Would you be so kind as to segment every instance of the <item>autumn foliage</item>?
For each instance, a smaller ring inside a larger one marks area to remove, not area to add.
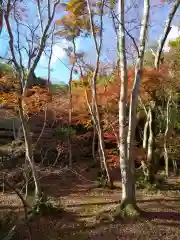
[[[51,94],[49,93],[48,89],[42,88],[38,86],[35,86],[30,89],[27,89],[27,90],[24,97],[22,97],[20,90],[20,87],[15,77],[7,75],[0,79],[0,90],[1,88],[0,97],[0,101],[1,108],[6,109],[10,108],[16,112],[18,111],[18,100],[19,98],[23,98],[24,105],[24,111],[28,114],[36,113],[40,111],[43,111],[44,106],[52,100]]]
[[[119,158],[118,154],[115,154],[113,149],[117,149],[118,137],[118,110],[119,90],[120,80],[117,74],[114,74],[110,81],[105,84],[98,84],[97,86],[98,104],[100,108],[100,113],[102,116],[104,135],[106,146],[112,146],[107,151],[109,165],[113,167],[119,167]],[[56,92],[52,93],[47,88],[43,88],[35,85],[34,87],[27,89],[24,98],[24,110],[29,116],[29,117],[45,111],[45,107],[48,106],[52,113],[51,116],[62,126],[68,126],[68,113],[69,109],[68,92],[61,89],[57,89]],[[84,76],[84,78],[71,82],[72,88],[72,126],[83,126],[89,133],[92,138],[92,121],[87,104],[87,100],[91,102],[90,76]],[[166,66],[158,72],[153,69],[144,69],[142,73],[142,81],[140,89],[140,97],[144,104],[145,104],[152,100],[155,100],[160,97],[165,97],[167,89],[172,86]],[[18,109],[18,98],[22,96],[19,93],[19,87],[15,78],[12,76],[5,75],[0,79],[1,97],[0,95],[1,105],[4,109],[11,108],[17,113]],[[134,153],[133,155],[135,160],[139,163],[145,158],[146,154],[144,149],[136,147],[137,143],[135,140],[133,148]],[[67,153],[68,149],[67,141],[61,137],[57,142],[57,150],[59,154],[63,154]],[[75,135],[77,134],[71,136],[73,145],[76,150],[77,146],[77,143],[82,143],[81,149],[86,152],[85,145],[83,148],[83,141],[85,144],[85,140],[79,139],[85,136],[82,134]],[[134,77],[134,69],[129,69],[128,74],[128,102],[132,88]],[[89,140],[87,140],[87,146],[89,147]],[[144,113],[143,117],[146,117]]]

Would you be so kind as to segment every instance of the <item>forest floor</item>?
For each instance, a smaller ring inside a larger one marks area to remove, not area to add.
[[[40,239],[45,240],[85,240],[89,239],[96,240],[101,239],[105,240],[130,239],[151,240],[162,239],[180,239],[180,186],[180,178],[171,178],[169,182],[169,186],[163,186],[161,190],[152,191],[142,190],[137,190],[137,198],[138,206],[144,211],[143,215],[136,219],[132,220],[125,220],[121,219],[113,221],[97,218],[104,213],[117,208],[121,195],[120,183],[116,182],[116,189],[112,190],[100,188],[97,188],[95,182],[91,181],[94,177],[91,171],[80,170],[72,171],[65,169],[58,170],[57,169],[47,169],[41,172],[42,177],[41,181],[44,191],[56,205],[64,207],[65,211],[60,214],[38,218],[30,224],[32,240]],[[15,194],[8,192],[0,193],[0,212],[1,216],[9,212],[18,215],[23,215],[23,209],[22,204]],[[23,240],[28,239],[25,224],[22,223],[17,226],[17,231],[16,236],[12,239]],[[174,186],[172,190],[167,190],[171,185]]]

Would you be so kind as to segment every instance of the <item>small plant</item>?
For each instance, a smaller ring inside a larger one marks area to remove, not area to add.
[[[55,204],[48,199],[45,195],[42,195],[36,202],[33,207],[31,211],[30,210],[28,214],[29,216],[29,220],[31,220],[35,218],[37,216],[44,216],[56,214],[61,213],[63,209],[61,207],[55,206]]]
[[[98,180],[97,178],[98,183],[98,187],[106,187],[107,185],[107,179],[106,172],[101,170],[101,171],[98,172]]]
[[[160,189],[163,184],[165,184],[166,180],[165,176],[156,176],[154,183],[150,183],[149,181],[144,179],[144,174],[143,176],[142,174],[138,176],[136,183],[136,187],[139,189],[155,190],[156,190]]]
[[[73,128],[71,126],[69,130],[68,127],[59,127],[55,130],[55,134],[60,136],[63,137],[61,136],[66,137],[70,136],[68,135],[72,136],[76,135],[76,130]]]

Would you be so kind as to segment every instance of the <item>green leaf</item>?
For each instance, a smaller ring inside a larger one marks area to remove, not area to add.
[[[110,6],[112,10],[115,6],[115,0],[110,0]]]
[[[175,39],[177,40],[171,41],[169,42],[169,46],[172,47],[176,47],[180,46],[180,38]]]

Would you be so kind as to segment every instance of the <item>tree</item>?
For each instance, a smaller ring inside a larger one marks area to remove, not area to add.
[[[136,202],[135,189],[134,166],[133,168],[134,162],[132,158],[132,153],[134,136],[136,123],[136,109],[139,92],[140,83],[142,72],[143,61],[145,45],[146,36],[148,25],[149,15],[149,11],[150,5],[148,0],[144,0],[144,11],[140,35],[140,46],[138,52],[138,56],[135,69],[135,79],[130,101],[129,119],[129,123],[128,136],[126,131],[126,109],[128,85],[127,84],[128,79],[127,76],[127,68],[125,48],[125,30],[124,7],[124,1],[119,1],[119,36],[118,49],[120,69],[121,79],[121,83],[119,105],[119,137],[120,141],[119,145],[120,157],[120,162],[122,181],[122,199],[121,208],[125,211],[127,215],[131,215],[133,209],[137,210]]]
[[[86,90],[85,88],[85,94],[88,106],[91,116],[93,120],[94,127],[98,135],[100,155],[101,166],[103,167],[103,171],[105,170],[108,181],[108,183],[112,188],[112,181],[108,170],[107,161],[107,157],[105,152],[104,135],[103,136],[102,122],[98,104],[97,91],[97,84],[99,69],[99,63],[102,46],[103,22],[103,18],[105,3],[105,1],[101,1],[100,3],[90,3],[90,1],[84,1],[70,0],[66,6],[67,11],[68,9],[68,14],[62,19],[60,21],[63,25],[63,31],[59,34],[65,34],[67,37],[68,35],[71,40],[72,36],[77,37],[81,36],[85,37],[91,35],[93,39],[96,52],[96,63],[94,69],[90,72],[93,74],[87,74],[91,83],[91,87],[92,99],[91,104],[88,98]],[[80,70],[81,74],[81,78],[84,79],[83,72],[84,67],[80,66],[80,61],[78,61],[78,57],[76,53],[74,55],[76,64]],[[95,14],[99,19],[99,26],[95,23],[94,18]],[[98,42],[98,36],[99,38],[99,45]],[[87,73],[86,69],[84,72]]]
[[[154,65],[155,69],[159,70],[161,56],[163,49],[165,43],[169,33],[171,30],[171,24],[174,17],[180,5],[180,0],[176,0],[173,7],[170,12],[167,20],[166,23],[164,30],[164,32],[160,39],[159,38],[159,42],[155,56],[155,60]]]
[[[180,0],[176,0],[170,12],[165,26],[164,31],[160,39],[159,38],[159,43],[156,52],[152,51],[153,54],[155,59],[154,62],[154,67],[158,72],[160,69],[160,62],[163,49],[165,43],[169,33],[171,29],[171,24],[174,17],[178,8],[180,5]],[[151,133],[149,136],[149,141],[147,155],[147,160],[149,168],[149,177],[150,181],[153,181],[154,177],[153,176],[154,152],[153,154],[154,144],[154,140],[155,136],[154,135],[154,131],[153,127],[154,117],[153,119],[151,115],[152,120],[152,121],[149,122],[149,128],[151,132]],[[154,102],[151,107],[150,105],[151,110],[150,114],[152,115],[152,114],[156,112],[156,102]]]
[[[78,64],[78,59],[81,54],[78,54],[76,50],[76,39],[81,36],[85,37],[89,36],[90,27],[89,20],[87,16],[86,11],[87,7],[85,1],[70,0],[66,5],[65,3],[66,12],[67,12],[65,16],[60,19],[56,21],[56,23],[60,29],[56,32],[56,35],[58,35],[65,38],[65,39],[71,43],[72,47],[69,47],[65,50],[70,61],[71,66],[70,70],[69,83],[69,121],[68,128],[69,134],[68,138],[69,146],[69,165],[72,166],[72,158],[71,143],[70,128],[72,121],[72,83],[73,73],[75,72],[75,68]]]
[[[107,158],[105,150],[104,136],[102,126],[101,117],[98,104],[97,93],[97,80],[99,69],[100,56],[102,48],[103,34],[103,18],[105,3],[105,1],[103,0],[99,3],[100,26],[99,29],[99,43],[98,45],[96,30],[95,25],[93,20],[93,16],[92,5],[89,0],[87,0],[87,6],[89,15],[91,30],[92,37],[93,39],[96,52],[96,62],[95,67],[92,78],[91,79],[92,102],[91,108],[91,112],[93,119],[94,124],[96,128],[96,130],[98,134],[99,145],[100,153],[100,158],[103,164],[106,173],[108,184],[112,189],[113,185],[113,182],[110,175],[108,168],[107,162]]]
[[[33,151],[27,118],[26,117],[26,113],[24,108],[25,104],[25,99],[27,92],[28,84],[31,82],[36,68],[44,51],[49,37],[52,33],[52,25],[56,10],[57,7],[61,0],[58,0],[53,3],[48,2],[47,11],[47,23],[43,23],[42,15],[39,15],[39,19],[36,19],[37,26],[30,27],[29,24],[24,23],[18,15],[18,1],[14,1],[12,5],[11,0],[8,0],[7,3],[4,3],[3,8],[5,23],[9,38],[9,47],[12,59],[11,60],[14,66],[18,82],[20,87],[18,97],[19,114],[20,116],[25,142],[25,152],[26,160],[28,161],[31,168],[34,181],[35,185],[35,198],[39,200],[42,194],[41,186],[40,185],[36,168],[33,155]],[[36,4],[38,12],[43,10],[42,2],[37,1]],[[26,41],[22,41],[20,31],[24,31],[28,34],[25,37]],[[24,67],[25,63],[23,54],[26,53],[27,61],[27,68]],[[16,30],[13,27],[12,21],[14,21]],[[40,37],[38,34],[39,29],[41,32]],[[25,51],[21,50],[25,48]]]
[[[136,112],[138,100],[139,92],[140,85],[142,77],[142,73],[144,57],[146,39],[147,35],[148,26],[150,10],[150,1],[146,0],[144,2],[144,10],[141,27],[139,45],[138,56],[136,61],[135,72],[135,78],[133,87],[130,99],[129,119],[129,124],[127,140],[128,145],[127,148],[128,148],[127,155],[131,171],[134,175],[134,167],[133,154],[132,156],[133,151],[132,150],[134,146],[133,145],[136,126]],[[131,191],[134,196],[131,197],[135,199],[135,186],[133,186]],[[132,176],[134,182],[134,176]]]
[[[119,24],[118,51],[119,59],[121,83],[120,89],[119,110],[119,140],[120,162],[121,171],[122,185],[122,203],[124,204],[123,208],[125,208],[126,200],[127,198],[130,202],[130,198],[129,194],[130,194],[128,186],[129,182],[129,176],[128,176],[130,172],[127,160],[127,145],[126,118],[126,113],[127,91],[127,66],[125,50],[125,30],[124,21],[125,23],[124,14],[124,2],[123,0],[119,0],[118,4],[119,12],[119,18],[120,26]]]

